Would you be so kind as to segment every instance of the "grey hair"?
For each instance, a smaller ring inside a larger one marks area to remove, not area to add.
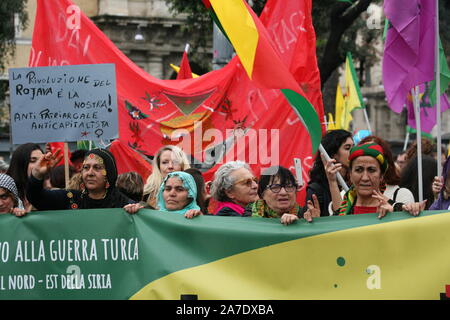
[[[250,172],[250,168],[247,163],[237,160],[239,161],[231,161],[224,164],[217,170],[214,176],[214,179],[211,186],[211,194],[213,198],[217,201],[223,202],[226,201],[230,201],[225,192],[226,190],[230,190],[233,186],[235,182],[231,175],[235,171],[242,168],[247,168]]]

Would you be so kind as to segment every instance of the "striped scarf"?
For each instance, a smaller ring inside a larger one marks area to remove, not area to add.
[[[346,192],[338,210],[338,215],[340,216],[345,215],[352,214],[353,208],[356,202],[357,198],[357,193],[353,185],[352,185],[348,191]],[[386,189],[386,185],[383,181],[380,186],[380,190],[379,191],[383,194]]]

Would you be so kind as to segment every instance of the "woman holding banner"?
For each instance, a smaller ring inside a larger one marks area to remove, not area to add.
[[[267,169],[263,172],[260,178],[258,188],[258,194],[260,199],[252,203],[246,207],[246,214],[253,217],[274,218],[278,218],[283,225],[287,225],[293,223],[300,218],[305,218],[308,222],[312,222],[312,217],[320,217],[320,211],[317,197],[313,194],[314,203],[308,200],[307,208],[303,214],[304,210],[297,204],[296,197],[296,193],[299,187],[295,178],[290,170],[281,166],[275,166]]]
[[[162,182],[169,172],[180,171],[190,168],[189,160],[183,151],[175,146],[169,145],[161,148],[156,154],[153,160],[152,167],[152,173],[148,178],[144,187],[144,197],[151,208],[156,208],[157,196],[159,190]]]
[[[381,194],[385,189],[384,175],[387,171],[388,163],[384,155],[384,151],[380,145],[373,143],[366,143],[352,148],[349,155],[350,167],[350,180],[352,185],[346,193],[339,209],[339,215],[377,213],[379,218],[384,217],[388,212],[399,211],[406,211],[415,216],[425,209],[426,202],[404,204],[399,202],[395,203]]]
[[[59,149],[53,154],[49,152],[39,158],[36,165],[33,169],[30,177],[26,194],[30,202],[39,210],[91,209],[94,208],[121,208],[130,203],[135,203],[116,189],[117,169],[114,157],[110,152],[104,149],[94,149],[88,151],[84,160],[81,173],[81,181],[80,190],[47,190],[43,188],[43,178],[55,164],[57,164],[62,157]]]
[[[308,183],[306,201],[313,201],[313,194],[317,197],[320,207],[321,216],[328,216],[332,215],[334,211],[338,209],[342,200],[336,174],[338,171],[345,179],[348,171],[348,158],[350,149],[354,146],[352,135],[349,131],[339,129],[337,130],[328,131],[322,139],[321,144],[332,159],[327,162],[323,159],[320,153],[317,154],[312,168],[310,172],[310,179]]]
[[[231,161],[222,165],[215,173],[211,188],[211,196],[219,203],[214,213],[217,216],[245,216],[245,207],[258,199],[258,185],[256,177],[252,173],[248,164],[242,161]]]
[[[23,207],[22,201],[20,200],[17,188],[14,181],[11,177],[6,174],[0,174],[0,214],[10,213],[14,215],[19,217],[25,215],[27,211]]]
[[[450,155],[446,160],[443,167],[442,178],[435,177],[435,181],[433,183],[433,192],[437,193],[437,198],[430,207],[429,210],[446,210],[450,209]]]
[[[388,143],[384,140],[377,136],[368,136],[361,140],[359,144],[370,143],[375,143],[381,146],[383,150],[383,154],[387,162],[388,166],[385,174],[384,175],[384,182],[386,186],[385,190],[382,194],[389,199],[392,199],[394,203],[398,202],[406,204],[415,202],[414,195],[407,187],[399,187],[401,179],[398,171],[395,165],[391,149]]]
[[[182,214],[187,218],[190,219],[202,214],[200,206],[197,203],[197,185],[192,175],[188,173],[179,171],[167,173],[160,187],[157,198],[157,205],[159,211]],[[124,208],[128,213],[133,214],[145,207],[140,203],[126,205]]]

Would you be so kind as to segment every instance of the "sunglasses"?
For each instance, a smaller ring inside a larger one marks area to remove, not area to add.
[[[270,189],[271,191],[275,193],[279,193],[280,192],[282,188],[284,188],[286,192],[292,192],[296,191],[298,187],[295,185],[287,185],[275,184],[271,184],[266,187],[266,189]]]
[[[248,187],[252,187],[254,181],[257,185],[258,183],[258,181],[256,177],[252,177],[254,178],[248,178],[239,180],[234,183],[236,184],[240,184],[244,185]]]

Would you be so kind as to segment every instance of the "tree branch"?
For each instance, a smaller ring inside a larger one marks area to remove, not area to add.
[[[336,3],[331,10],[330,19],[330,31],[322,58],[320,59],[319,66],[320,71],[322,88],[334,70],[339,67],[340,64],[344,62],[346,56],[339,56],[339,47],[342,37],[345,32],[359,16],[364,11],[365,11],[373,0],[359,0],[353,4],[345,3]]]

